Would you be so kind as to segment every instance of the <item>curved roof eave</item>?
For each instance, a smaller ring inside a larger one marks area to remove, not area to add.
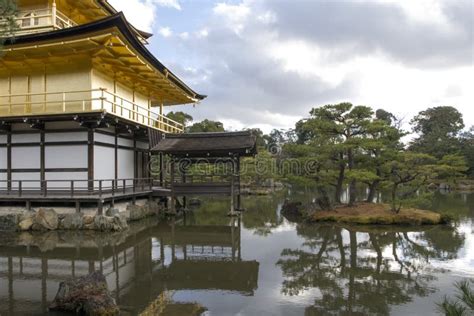
[[[72,36],[84,35],[89,33],[116,27],[126,39],[141,56],[169,80],[187,94],[192,99],[199,101],[208,96],[199,94],[193,90],[162,64],[137,38],[122,11],[111,16],[92,22],[64,29],[41,33],[28,34],[6,39],[4,46],[27,44],[43,41],[56,40]]]

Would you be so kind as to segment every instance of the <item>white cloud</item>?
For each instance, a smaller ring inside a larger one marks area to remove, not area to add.
[[[172,36],[173,34],[172,30],[168,27],[161,27],[160,29],[159,27],[158,33],[162,36],[166,38]]]
[[[177,10],[181,10],[181,6],[178,0],[150,0],[148,1],[154,2],[159,5],[165,7],[173,8]]]
[[[236,33],[240,33],[245,25],[246,20],[250,16],[251,12],[250,7],[246,3],[242,3],[237,5],[233,5],[225,3],[219,3],[214,6],[213,10],[214,14],[223,18],[223,22]]]
[[[179,37],[184,40],[187,40],[189,37],[189,33],[187,32],[183,32],[179,34]]]
[[[122,11],[125,15],[128,21],[133,25],[139,29],[144,31],[151,32],[156,21],[157,9],[159,7],[163,7],[172,8],[177,10],[181,10],[181,6],[178,0],[110,0],[110,2],[118,11]]]
[[[156,5],[152,1],[130,0],[110,0],[110,2],[118,11],[122,11],[129,22],[133,25],[139,29],[149,32],[153,31],[152,30],[153,23],[155,19],[155,9]]]

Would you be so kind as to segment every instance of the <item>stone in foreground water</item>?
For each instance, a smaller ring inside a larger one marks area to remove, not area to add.
[[[119,309],[114,300],[111,296],[108,290],[106,280],[104,275],[98,271],[95,271],[86,276],[81,277],[63,282],[60,283],[58,291],[55,298],[49,307],[50,310],[83,313],[86,315],[119,315]]]

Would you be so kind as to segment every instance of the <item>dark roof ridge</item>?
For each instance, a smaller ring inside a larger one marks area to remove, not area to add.
[[[250,136],[253,134],[249,131],[236,131],[234,132],[199,132],[193,133],[171,134],[166,134],[165,138],[195,138],[220,137],[224,137],[245,136]]]

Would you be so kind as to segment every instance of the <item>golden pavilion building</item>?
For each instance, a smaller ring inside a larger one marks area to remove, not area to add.
[[[183,125],[164,116],[163,109],[167,106],[196,103],[206,97],[194,91],[158,60],[146,47],[150,34],[139,30],[129,23],[121,12],[117,12],[106,0],[18,0],[17,28],[14,37],[6,39],[0,57],[0,200],[31,203],[33,199],[69,201],[93,201],[99,195],[101,204],[106,198],[135,196],[151,187],[149,168],[150,151],[166,133],[183,133]]]

